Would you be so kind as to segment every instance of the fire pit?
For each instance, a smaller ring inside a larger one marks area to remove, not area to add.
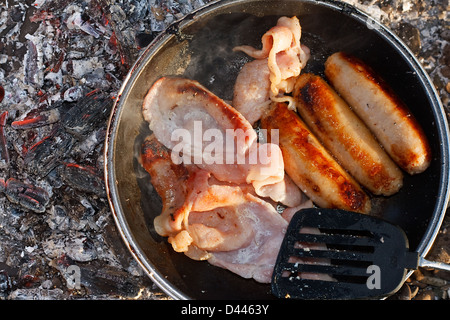
[[[172,23],[208,2],[200,0],[182,1],[119,1],[99,0],[81,1],[29,0],[24,2],[10,1],[0,9],[0,192],[0,299],[165,299],[169,298],[145,274],[124,245],[112,218],[105,191],[103,176],[104,157],[103,150],[108,118],[118,92],[128,72],[140,54],[153,39]],[[417,55],[436,84],[444,104],[448,107],[448,94],[445,88],[448,82],[448,33],[440,29],[439,14],[446,14],[445,8],[434,7],[434,1],[401,1],[401,5],[394,7],[387,1],[375,1],[371,6],[362,1],[346,1],[367,11],[400,34]],[[432,287],[437,298],[448,298],[445,285]],[[435,274],[425,274],[426,279],[438,279]],[[435,252],[445,259],[445,252]],[[426,282],[416,284],[426,288]]]

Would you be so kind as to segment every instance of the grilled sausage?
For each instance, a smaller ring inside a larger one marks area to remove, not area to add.
[[[403,174],[399,167],[395,164],[382,148],[370,131],[349,107],[345,101],[329,86],[323,78],[312,74],[303,74],[297,79],[294,89],[293,95],[297,103],[297,110],[302,118],[314,134],[331,154],[337,159],[341,166],[345,169],[361,184],[374,194],[388,196],[397,192],[403,186]]]
[[[365,213],[369,212],[371,208],[370,199],[360,186],[334,159],[319,142],[296,113],[288,109],[286,104],[282,103],[273,104],[269,112],[265,114],[261,120],[261,128],[267,129],[268,137],[272,136],[274,128],[278,133],[279,145],[282,151],[285,165],[285,170],[291,178],[310,199],[319,207],[330,208],[337,208]]]
[[[387,152],[400,167],[410,174],[415,174],[423,172],[429,166],[431,159],[430,147],[423,131],[419,124],[405,104],[399,99],[388,85],[368,66],[358,59],[342,52],[338,52],[330,56],[325,63],[325,75],[336,90],[364,122],[374,134]]]

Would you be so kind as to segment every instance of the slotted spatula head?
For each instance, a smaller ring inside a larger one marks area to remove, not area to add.
[[[397,226],[379,218],[345,210],[312,208],[301,210],[294,215],[290,222],[278,255],[272,278],[272,293],[279,298],[310,299],[360,299],[381,298],[395,293],[401,286],[409,269],[417,269],[419,256],[416,252],[410,252],[407,238],[403,230]]]

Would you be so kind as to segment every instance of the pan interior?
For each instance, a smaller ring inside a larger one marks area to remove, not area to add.
[[[234,46],[245,44],[259,46],[261,37],[283,15],[299,17],[302,28],[302,43],[311,49],[312,57],[304,71],[323,75],[323,65],[328,56],[337,51],[346,51],[363,59],[382,75],[405,102],[420,121],[430,141],[434,157],[431,166],[425,173],[415,176],[405,175],[404,187],[399,193],[391,197],[373,197],[374,214],[397,224],[405,230],[409,239],[411,248],[416,249],[421,243],[432,219],[436,219],[438,203],[445,203],[439,187],[444,175],[442,163],[443,156],[441,143],[448,143],[446,135],[437,124],[436,102],[430,96],[425,85],[409,62],[378,30],[371,28],[341,7],[309,1],[227,1],[206,8],[180,22],[150,45],[133,70],[132,74],[125,84],[112,121],[113,143],[111,151],[113,184],[114,210],[119,226],[132,251],[145,270],[163,289],[176,298],[209,299],[271,299],[270,286],[245,279],[204,262],[193,261],[182,254],[175,253],[165,239],[156,234],[152,221],[161,211],[161,200],[151,186],[149,175],[141,168],[138,160],[139,150],[143,140],[150,132],[141,115],[141,107],[144,96],[153,82],[161,76],[174,75],[195,79],[225,100],[231,100],[234,82],[240,68],[250,59],[243,54],[231,51]]]

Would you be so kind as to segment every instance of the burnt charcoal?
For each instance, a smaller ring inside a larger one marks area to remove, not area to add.
[[[53,169],[60,165],[63,158],[70,152],[75,140],[71,135],[58,128],[51,133],[51,134],[34,145],[27,151],[24,160],[25,164],[28,166],[27,170],[31,173],[41,177],[48,175]]]
[[[82,97],[82,93],[83,91],[81,87],[75,86],[76,87],[71,87],[64,91],[63,96],[64,100],[68,102],[72,102],[76,101]]]
[[[4,111],[0,116],[0,168],[4,168],[8,167],[10,159],[8,148],[6,135],[5,134],[5,127],[8,115],[8,111]]]
[[[74,12],[68,19],[66,23],[71,24],[77,27],[82,30],[86,33],[96,38],[100,38],[100,34],[99,31],[94,28],[89,21],[89,15],[86,13],[81,14],[80,12]]]
[[[85,97],[63,115],[62,119],[62,123],[67,132],[80,139],[86,138],[90,133],[93,130],[100,125],[104,125],[111,111],[113,100],[100,94],[93,94]]]
[[[408,46],[413,52],[416,55],[420,53],[422,45],[421,44],[420,33],[419,29],[410,24],[405,22],[401,22],[396,30],[395,30],[397,34]]]
[[[67,213],[67,212],[66,208],[60,205],[55,205],[50,208],[46,221],[49,227],[53,230],[58,229],[56,230],[64,231],[68,230],[70,227],[70,219]]]
[[[27,43],[27,48],[28,50],[26,56],[26,60],[24,73],[25,77],[24,79],[26,84],[33,85],[35,85],[39,83],[39,77],[38,56],[38,52],[36,46],[33,42],[29,40]]]
[[[152,42],[156,35],[154,34],[156,33],[140,33],[136,35],[136,41],[139,47],[144,48],[146,47]]]
[[[67,299],[67,294],[59,288],[49,289],[44,289],[40,287],[36,288],[26,288],[22,289],[22,288],[14,290],[10,295],[8,299],[15,300],[62,300]]]
[[[89,294],[97,295],[103,292],[108,292],[112,295],[128,298],[133,298],[139,295],[140,290],[144,287],[151,286],[150,279],[130,277],[126,271],[113,267],[100,265],[99,261],[93,261],[88,264],[82,264],[80,263],[76,264],[80,267],[81,275],[80,279],[81,281],[81,285],[86,289]]]
[[[92,168],[82,166],[77,164],[66,164],[60,169],[62,178],[66,184],[77,190],[89,193],[95,194],[101,197],[106,196],[104,182],[101,176]]]
[[[69,232],[62,233],[56,230],[42,242],[42,247],[46,255],[50,258],[58,258],[65,254],[74,261],[83,262],[87,262],[95,260],[99,257],[97,251],[99,243],[85,234],[80,232]]]
[[[8,293],[11,289],[12,285],[11,284],[11,280],[7,272],[3,270],[1,270],[0,273],[0,294],[4,294]]]
[[[57,167],[49,172],[49,173],[45,178],[48,183],[54,188],[58,189],[63,186],[64,183],[61,178],[59,172],[59,167]]]
[[[36,109],[34,109],[27,113],[23,118],[17,119],[11,123],[11,127],[17,130],[22,130],[41,127],[59,122],[61,118],[61,114],[67,112],[73,105],[73,103],[68,102],[60,100],[50,106],[46,106],[46,104],[43,104]]]
[[[59,110],[57,109],[50,109],[52,110],[45,111],[35,116],[31,117],[25,117],[25,119],[12,122],[11,127],[15,129],[27,129],[34,128],[55,123],[59,121],[60,117]]]
[[[27,209],[40,213],[45,212],[47,205],[49,201],[49,194],[42,188],[34,186],[33,185],[24,183],[14,178],[7,179],[5,193],[9,201],[18,204]]]
[[[6,188],[6,181],[4,179],[0,179],[0,192],[5,192]]]
[[[102,12],[109,22],[112,31],[115,36],[117,48],[120,56],[121,67],[125,68],[121,71],[126,73],[139,56],[139,51],[136,45],[136,31],[132,24],[128,19],[124,19],[126,14],[120,6],[116,4],[108,4],[109,1],[99,0],[98,3],[102,8]]]
[[[106,136],[106,132],[104,128],[94,131],[83,141],[74,146],[71,155],[76,159],[85,159],[90,154],[94,152],[97,146],[101,146],[102,142],[104,142]]]

